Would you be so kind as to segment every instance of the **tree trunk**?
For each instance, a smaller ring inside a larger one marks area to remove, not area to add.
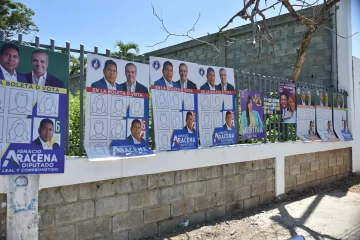
[[[300,49],[298,53],[297,59],[296,61],[294,70],[292,75],[292,79],[294,82],[298,81],[302,68],[306,55],[308,45],[309,45],[311,38],[315,30],[316,29],[309,29],[307,33],[305,35],[302,41]]]

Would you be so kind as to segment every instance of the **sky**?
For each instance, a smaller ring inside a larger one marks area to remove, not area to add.
[[[219,6],[219,1],[213,0],[184,0],[180,1],[158,0],[134,0],[130,1],[120,0],[80,0],[73,0],[51,1],[51,6],[48,0],[19,0],[36,13],[33,19],[40,30],[36,35],[40,37],[40,42],[50,44],[50,38],[55,39],[55,45],[65,47],[66,41],[70,42],[72,48],[79,49],[80,44],[84,44],[86,50],[93,51],[94,46],[99,46],[99,52],[105,53],[106,47],[115,52],[114,43],[118,40],[125,42],[135,42],[139,45],[141,54],[190,40],[189,38],[172,36],[164,43],[159,44],[154,47],[148,47],[164,40],[167,35],[160,27],[161,23],[153,14],[152,3],[159,15],[163,17],[165,26],[171,33],[185,34],[193,25],[197,19],[200,11],[201,16],[191,36],[198,37],[217,32],[219,27],[223,26],[231,16],[235,14],[242,6],[242,0],[228,0]],[[360,8],[360,0],[352,0],[352,21],[353,33],[358,32],[353,38],[353,55],[360,58],[360,46],[355,42],[360,42],[360,14],[354,14],[355,10]],[[250,23],[238,18],[230,26],[230,28]],[[267,18],[277,15],[279,10],[275,11],[271,9],[267,11]],[[24,37],[24,41],[34,41],[34,35]],[[287,13],[287,9],[283,8],[281,13]],[[275,0],[269,0],[269,4]]]

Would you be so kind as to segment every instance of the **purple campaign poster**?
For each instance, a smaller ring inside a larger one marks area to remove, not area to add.
[[[291,82],[280,82],[279,85],[280,100],[281,120],[282,123],[296,123],[296,103],[295,88],[295,84]]]
[[[244,140],[253,139],[264,138],[264,131],[262,102],[263,97],[262,92],[252,91],[246,91],[240,90],[240,96],[242,127],[242,139]]]

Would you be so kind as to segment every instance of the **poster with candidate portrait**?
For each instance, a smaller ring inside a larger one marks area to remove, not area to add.
[[[332,114],[332,94],[329,92],[322,90],[317,89],[316,92],[316,120],[317,132],[320,137],[323,141],[338,141],[338,139],[335,134],[333,129]]]
[[[242,135],[242,139],[244,140],[264,138],[265,130],[263,112],[263,97],[262,92],[254,91],[246,91],[240,90],[240,99],[241,113]]]
[[[152,155],[154,154],[149,145],[149,93],[148,89],[149,83],[149,74],[148,65],[139,63],[126,61],[92,54],[87,54],[86,101],[85,138],[84,144],[87,154],[90,160],[94,160],[126,158]]]
[[[295,83],[289,82],[280,82],[279,84],[280,102],[281,122],[284,123],[296,123],[296,104],[295,87]]]
[[[199,87],[199,94],[198,98],[200,138],[201,147],[209,147],[234,144],[237,143],[237,122],[236,117],[237,115],[236,110],[237,108],[234,75],[234,71],[230,68],[226,68],[210,66],[198,65],[197,77],[196,80]]]
[[[322,140],[317,136],[316,132],[315,109],[315,92],[313,89],[298,87],[296,91],[297,91],[296,97],[297,105],[297,135],[302,141],[307,142],[318,141]]]
[[[168,59],[154,57],[150,57],[150,77],[152,93],[153,116],[154,130],[157,151],[172,151],[194,149],[198,149],[198,108],[197,104],[198,98],[197,91],[198,87],[195,81],[197,68],[196,64]]]
[[[47,51],[0,41],[0,152],[1,156],[0,169],[0,175],[37,174],[64,173],[65,147],[65,129],[67,98],[67,91],[65,87],[65,81],[68,77],[69,69],[69,57],[64,54]]]
[[[340,93],[335,93],[333,94],[334,100],[334,109],[333,113],[334,117],[334,130],[340,141],[344,141],[353,140],[352,135],[349,129],[348,128],[348,118],[347,101],[346,96]]]

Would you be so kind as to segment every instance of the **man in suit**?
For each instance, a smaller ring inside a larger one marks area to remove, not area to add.
[[[185,63],[181,63],[179,66],[179,70],[180,80],[179,80],[176,82],[175,82],[180,88],[191,89],[197,89],[197,87],[195,83],[191,81],[187,78],[188,70],[187,65]]]
[[[308,99],[308,106],[311,106],[311,92],[309,89],[307,93]]]
[[[207,82],[199,88],[201,89],[199,90],[220,90],[218,85],[215,85],[215,72],[213,68],[209,67],[207,70]]]
[[[130,134],[127,138],[128,143],[131,144],[146,144],[145,140],[143,138],[142,139],[143,135],[141,135],[141,124],[140,120],[136,119],[134,119],[131,124],[131,129],[130,127],[131,132],[131,136]]]
[[[186,124],[184,128],[182,129],[188,133],[196,133],[196,132],[193,121],[193,116],[192,112],[187,112],[186,117]]]
[[[323,99],[323,95],[321,91],[320,94],[319,98],[320,104],[319,102],[320,106],[324,106]]]
[[[222,67],[219,71],[221,82],[218,86],[219,90],[228,91],[235,91],[234,86],[227,82],[227,79],[226,70],[223,68]]]
[[[325,96],[325,105],[323,106],[328,107],[328,94],[326,91]]]
[[[38,131],[39,137],[35,139],[32,143],[32,144],[36,145],[40,148],[45,150],[49,150],[58,149],[60,148],[59,144],[55,142],[52,142],[52,140],[54,132],[54,128],[53,121],[49,119],[42,119],[39,126]]]
[[[25,75],[21,73],[16,71],[17,66],[18,67],[20,60],[20,53],[19,49],[15,44],[11,43],[6,43],[1,46],[0,51],[0,80],[14,81],[21,82],[27,82]]]
[[[339,94],[337,94],[337,108],[341,108],[341,104],[340,103],[341,98]]]
[[[305,98],[305,91],[303,90],[301,94],[301,103],[299,104],[303,105],[306,105]]]
[[[32,68],[32,72],[26,74],[27,82],[31,84],[35,84],[43,86],[48,86],[55,87],[64,88],[64,82],[52,75],[47,72],[48,65],[49,61],[48,54],[41,50],[36,50],[32,53],[31,60]]]
[[[136,80],[137,70],[137,68],[135,64],[133,63],[127,63],[125,66],[125,74],[127,81],[121,84],[120,83],[121,91],[129,92],[144,93],[148,93],[148,88],[143,85]]]
[[[162,74],[163,72],[163,77],[162,77],[158,80],[154,82],[154,85],[157,86],[176,87],[180,87],[177,83],[172,81],[173,75],[173,66],[171,62],[169,61],[165,61],[163,65]]]
[[[327,132],[329,133],[333,133],[331,123],[331,121],[328,121],[328,125]]]
[[[234,128],[232,120],[232,114],[229,110],[228,112],[227,110],[225,118],[225,123],[223,127],[226,129],[224,130],[233,130]]]
[[[119,84],[115,82],[117,77],[117,65],[114,61],[109,59],[105,62],[103,71],[104,77],[101,79],[91,84],[91,87],[94,88],[99,88],[112,90],[116,90],[120,91],[122,90],[120,84]]]

